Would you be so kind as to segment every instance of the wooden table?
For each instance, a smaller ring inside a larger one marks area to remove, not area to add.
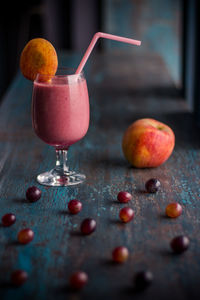
[[[69,158],[71,167],[81,171],[88,175],[85,184],[67,188],[47,188],[38,185],[35,180],[37,174],[54,166],[55,158],[53,149],[38,139],[32,130],[30,113],[31,103],[32,83],[23,78],[19,73],[4,98],[0,110],[0,177],[1,199],[1,216],[8,212],[16,213],[17,222],[7,229],[1,226],[0,273],[1,299],[117,299],[199,299],[200,257],[200,240],[199,236],[200,204],[199,198],[200,190],[200,146],[199,135],[191,114],[175,88],[165,65],[160,57],[152,54],[145,56],[117,52],[112,55],[106,54],[93,54],[85,70],[89,89],[91,108],[91,119],[89,131],[84,139],[71,147]],[[123,133],[129,124],[142,117],[151,117],[167,123],[174,130],[176,137],[176,147],[170,159],[160,167],[151,169],[133,169],[124,159],[121,148],[121,141]],[[122,205],[116,201],[117,193],[122,190],[133,192],[133,199],[130,205],[135,211],[135,219],[126,225],[119,222],[118,213]],[[132,282],[136,272],[143,269],[151,269],[155,278],[150,288],[142,293],[135,293]],[[90,283],[79,293],[72,292],[67,284],[71,273],[79,269],[87,271]],[[180,256],[172,255],[169,246],[170,241],[175,235],[187,234],[191,241],[189,250]],[[118,266],[111,262],[111,252],[117,245],[126,245],[130,251],[130,257],[127,263]],[[19,288],[14,288],[10,283],[11,272],[16,269],[25,269],[29,275],[28,281]],[[96,232],[89,236],[80,236],[80,222],[87,217],[93,217],[97,222]],[[168,203],[178,201],[183,207],[183,215],[176,219],[169,219],[164,216],[165,208]],[[27,226],[35,231],[35,239],[29,244],[24,246],[17,244],[17,232]],[[36,203],[28,203],[25,197],[26,188],[33,185],[40,187],[42,191],[42,198]],[[158,178],[162,184],[162,189],[156,194],[147,194],[143,192],[145,182],[152,177]],[[68,213],[67,204],[73,198],[81,199],[84,207],[80,214],[73,216]],[[61,54],[59,59],[62,65],[77,66],[81,56]]]

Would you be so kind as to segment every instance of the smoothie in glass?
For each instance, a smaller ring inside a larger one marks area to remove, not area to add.
[[[84,76],[80,76],[72,75],[67,77],[62,75],[46,80],[35,80],[33,90],[32,120],[34,129],[39,138],[48,144],[54,146],[58,149],[66,149],[71,145],[75,143],[84,137],[88,129],[89,123],[89,102],[87,86]]]

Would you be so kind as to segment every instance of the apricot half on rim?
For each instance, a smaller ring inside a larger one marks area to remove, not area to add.
[[[58,65],[58,60],[56,51],[52,44],[48,41],[42,38],[34,38],[27,43],[23,50],[21,54],[20,61],[20,67],[21,71],[25,78],[34,81],[38,73],[52,76],[56,73]]]

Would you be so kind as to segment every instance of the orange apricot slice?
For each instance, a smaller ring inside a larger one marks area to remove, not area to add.
[[[20,61],[20,67],[21,71],[25,78],[34,81],[38,73],[53,76],[51,75],[55,75],[58,65],[58,60],[56,51],[52,44],[48,41],[42,38],[34,38],[27,43],[23,50],[21,54]]]

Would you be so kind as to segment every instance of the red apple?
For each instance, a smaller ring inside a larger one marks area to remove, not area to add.
[[[174,133],[170,127],[165,124],[153,119],[144,118],[136,121],[129,126],[125,132],[123,138],[122,143],[122,147],[125,157],[134,167],[141,168],[152,167],[156,167],[164,163],[168,159],[172,152],[174,148],[175,142],[175,137]]]

